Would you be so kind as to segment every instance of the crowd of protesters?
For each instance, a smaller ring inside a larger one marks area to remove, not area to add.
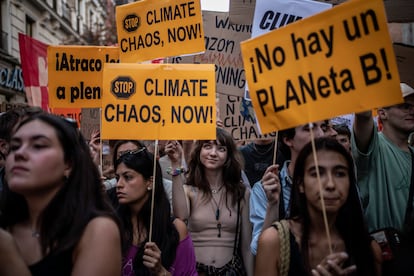
[[[365,275],[414,275],[414,224],[413,201],[414,185],[413,166],[414,154],[408,138],[414,131],[414,88],[402,83],[403,103],[379,108],[377,122],[371,111],[355,114],[352,126],[332,124],[330,120],[314,122],[279,132],[276,139],[258,140],[239,147],[230,134],[218,125],[215,140],[177,141],[146,141],[124,140],[112,141],[112,168],[104,171],[98,166],[102,143],[98,132],[94,132],[88,142],[73,122],[34,108],[20,108],[0,114],[0,275]]]

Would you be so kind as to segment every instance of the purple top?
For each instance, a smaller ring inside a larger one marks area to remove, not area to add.
[[[190,276],[194,276],[198,275],[196,269],[196,262],[194,250],[192,240],[188,234],[178,245],[176,251],[176,257],[172,265],[169,269],[169,272],[174,276],[183,275]],[[134,274],[132,262],[138,250],[138,246],[131,245],[126,256],[123,263],[122,272],[122,276],[134,276]]]
[[[122,276],[135,276],[133,269],[133,260],[138,250],[138,246],[132,245],[131,246],[129,249],[125,259],[124,258],[122,269]]]

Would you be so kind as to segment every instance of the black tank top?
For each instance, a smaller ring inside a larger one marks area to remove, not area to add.
[[[299,245],[298,245],[292,232],[289,229],[290,256],[290,260],[289,271],[288,275],[291,276],[305,276],[309,274],[306,271],[301,253],[299,249]],[[271,225],[277,229],[276,225]]]
[[[290,263],[288,276],[295,276],[308,275],[308,274],[303,263],[303,259],[301,253],[299,249],[299,246],[296,241],[294,236],[291,231],[289,231],[290,243],[290,252],[291,250],[290,258]]]
[[[72,260],[72,250],[68,250],[57,254],[47,256],[38,262],[34,264],[29,266],[30,273],[34,276],[55,276],[57,275],[62,276],[71,275],[73,265]]]

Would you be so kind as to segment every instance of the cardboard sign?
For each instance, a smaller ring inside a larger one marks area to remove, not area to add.
[[[178,0],[162,0],[156,1],[144,0],[116,7],[116,20],[121,62],[140,62],[162,57],[167,57],[171,56],[202,52],[205,50],[204,45],[204,34],[202,22],[201,8],[200,1]]]
[[[119,62],[119,51],[117,47],[79,46],[48,46],[48,53],[49,106],[53,108],[71,108],[94,107],[101,107],[102,83],[102,72],[104,63],[115,63]]]
[[[414,87],[414,76],[413,72],[414,60],[414,46],[407,45],[405,44],[395,43],[394,46],[393,44],[396,57],[397,63],[400,79],[401,82],[405,82],[406,83],[412,87]]]
[[[88,141],[90,139],[93,132],[95,131],[99,131],[100,129],[100,120],[101,118],[100,113],[100,109],[98,108],[82,108],[82,120],[80,126],[80,131]]]
[[[102,139],[141,139],[145,140],[194,139],[216,139],[216,118],[215,95],[214,65],[174,64],[106,64],[104,70],[104,93],[102,111]]]
[[[243,96],[245,87],[245,75],[240,48],[240,43],[251,37],[251,25],[241,25],[231,24],[227,13],[223,12],[203,11],[203,20],[205,40],[205,46],[206,50],[204,54],[189,56],[182,56],[173,58],[171,63],[215,64],[216,84],[217,93],[238,96]]]
[[[385,106],[402,102],[398,73],[394,53],[389,34],[382,0],[365,1],[361,0],[352,0],[317,15],[304,19],[245,42],[241,45],[247,80],[254,108],[263,134],[292,127],[310,122],[333,117],[339,115],[368,110],[380,106]]]
[[[232,0],[230,1],[229,10],[229,14],[230,22],[234,24],[250,24],[253,20],[254,13],[256,2],[256,0]]]
[[[220,113],[220,117],[223,123],[223,127],[229,132],[236,141],[244,140],[269,139],[269,137],[275,138],[277,133],[272,133],[268,135],[261,135],[257,127],[257,120],[256,120],[252,104],[252,102],[241,97],[219,94]]]

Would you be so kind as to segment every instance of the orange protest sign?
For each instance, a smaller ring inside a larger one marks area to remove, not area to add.
[[[116,7],[116,16],[118,39],[120,47],[120,56],[121,62],[139,62],[151,60],[156,58],[195,53],[203,52],[205,50],[204,39],[200,1],[176,0],[147,1],[140,1]]]
[[[339,115],[368,110],[373,108],[402,102],[398,73],[395,57],[388,30],[386,17],[382,0],[365,1],[361,0],[352,0],[331,9],[244,42],[241,46],[249,91],[262,133],[269,133],[276,130],[281,130],[309,122],[330,118]]]
[[[101,118],[103,139],[142,139],[146,140],[191,139],[215,139],[216,133],[216,116],[214,66],[213,64],[139,64],[121,63],[119,64],[106,64],[104,70],[104,89]]]
[[[64,108],[101,107],[102,83],[102,72],[104,63],[115,63],[119,62],[119,51],[117,47],[79,46],[48,46],[48,68],[49,106],[53,108]]]

